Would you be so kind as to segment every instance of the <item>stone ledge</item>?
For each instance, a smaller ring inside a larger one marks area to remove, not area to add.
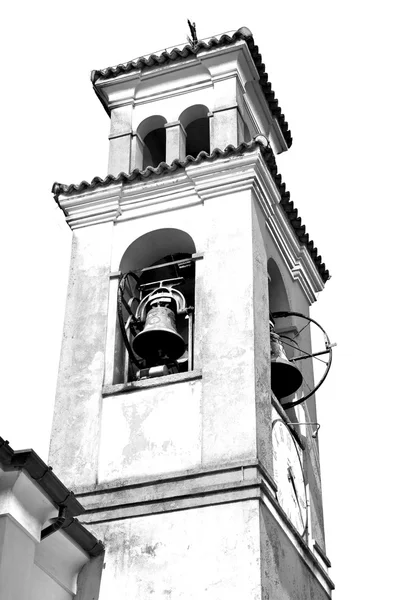
[[[168,385],[181,382],[197,380],[202,378],[202,371],[197,369],[189,372],[179,373],[135,381],[121,384],[107,385],[103,386],[102,392],[103,396],[108,396],[135,391],[143,389]]]
[[[273,495],[276,491],[276,485],[272,478],[258,462],[250,461],[246,464],[239,464],[229,467],[211,470],[200,470],[178,474],[172,477],[165,476],[161,478],[153,477],[147,480],[115,485],[111,488],[105,489],[98,489],[88,492],[79,494],[80,499],[88,512],[96,512],[115,509],[121,506],[146,504],[174,499],[175,500],[209,494],[218,491],[224,491],[246,487],[253,485],[264,485]]]
[[[99,508],[87,509],[83,523],[87,524],[110,521],[156,514],[190,509],[251,499],[260,498],[261,490],[261,483],[258,479],[253,481],[239,482],[233,485],[231,484],[211,486],[206,489],[177,496],[172,496],[164,499],[152,500],[136,503],[132,502],[124,505],[118,504],[114,506]]]
[[[271,487],[258,471],[257,475],[252,478],[205,486],[178,494],[173,490],[166,496],[136,502],[134,497],[135,491],[133,485],[128,491],[130,498],[117,497],[111,492],[114,497],[108,500],[109,504],[93,508],[87,507],[84,524],[91,526],[96,524],[140,517],[148,517],[165,513],[204,508],[210,506],[255,500],[262,504],[268,509],[299,553],[307,566],[314,574],[327,593],[334,589],[334,585],[323,566],[317,559],[305,540],[297,531],[281,508]],[[100,499],[98,495],[92,495],[92,500],[96,499],[98,505]],[[89,498],[81,498],[84,504]],[[111,500],[116,504],[111,506]]]
[[[200,466],[168,473],[148,475],[149,476],[139,476],[102,482],[88,486],[81,486],[75,489],[76,496],[82,498],[93,495],[117,491],[123,488],[136,488],[154,484],[160,484],[188,479],[192,479],[204,476],[209,476],[228,473],[236,471],[241,473],[243,469],[250,468],[258,468],[263,477],[267,480],[274,493],[277,488],[272,476],[268,473],[265,467],[256,459],[244,459],[227,463],[223,465],[213,464],[206,466]]]

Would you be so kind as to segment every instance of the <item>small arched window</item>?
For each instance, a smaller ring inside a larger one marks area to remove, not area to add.
[[[175,229],[160,229],[146,234],[131,244],[125,252],[120,265],[121,276],[119,289],[115,376],[114,381],[118,383],[188,371],[193,369],[193,348],[195,305],[195,266],[192,257],[196,250],[192,238],[183,231]]]
[[[202,150],[210,154],[210,138],[209,111],[207,107],[203,105],[193,105],[185,110],[180,116],[179,119],[186,132],[186,155],[196,157]]]
[[[142,121],[137,130],[144,143],[143,152],[143,166],[144,170],[147,166],[157,167],[161,162],[165,162],[166,156],[166,131],[164,126],[166,122],[165,118],[159,115],[155,115]]]

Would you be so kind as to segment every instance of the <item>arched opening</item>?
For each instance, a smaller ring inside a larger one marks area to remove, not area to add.
[[[143,166],[144,170],[147,166],[157,167],[161,162],[165,162],[166,156],[166,131],[164,126],[166,122],[165,118],[159,115],[155,115],[144,120],[138,127],[137,131],[144,143],[143,154]]]
[[[209,119],[208,115],[209,111],[207,107],[203,105],[194,105],[184,110],[178,119],[180,121],[186,132],[186,155],[196,157],[202,150],[210,154],[210,132]]]
[[[122,274],[120,282],[117,324],[115,377],[113,382],[118,383],[188,371],[193,369],[193,354],[195,295],[195,265],[192,255],[197,251],[192,239],[185,231],[170,228],[152,231],[135,240],[126,250],[121,260],[120,269]]]
[[[292,397],[295,392],[301,384],[302,377],[297,366],[288,363],[289,360],[298,354],[298,330],[292,318],[277,318],[273,316],[273,326],[270,333],[271,337],[271,387],[273,392],[279,399],[283,397]],[[275,261],[271,257],[268,261],[269,287],[269,307],[270,315],[280,312],[290,311],[291,308],[282,275]],[[296,416],[294,412],[289,409],[288,414],[292,422]],[[276,342],[276,334],[278,337],[278,346]],[[275,335],[275,342],[272,341]]]
[[[130,244],[123,255],[120,264],[120,271],[123,272],[139,270],[154,263],[166,255],[176,253],[196,253],[195,245],[191,236],[184,231],[179,229],[169,228],[164,228],[149,232],[140,237]]]

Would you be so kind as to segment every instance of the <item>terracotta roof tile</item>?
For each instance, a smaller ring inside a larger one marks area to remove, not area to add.
[[[231,35],[224,34],[218,38],[214,37],[206,41],[200,41],[194,46],[188,44],[181,49],[175,48],[169,51],[165,51],[158,55],[154,54],[101,70],[94,70],[91,74],[91,80],[94,85],[98,80],[115,77],[122,73],[128,73],[133,70],[139,70],[152,67],[179,60],[184,60],[189,57],[197,55],[200,51],[209,50],[216,47],[234,44],[237,40],[242,40],[247,44],[260,78],[259,82],[272,115],[276,118],[288,147],[292,146],[292,136],[275,94],[272,89],[265,68],[261,55],[250,30],[245,27],[243,27]]]

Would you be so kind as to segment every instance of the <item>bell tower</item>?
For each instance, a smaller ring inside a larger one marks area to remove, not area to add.
[[[330,276],[303,225],[276,168],[275,155],[288,149],[293,141],[250,31],[245,29],[192,43],[92,73],[93,87],[110,118],[108,176],[75,185],[54,184],[53,194],[74,234],[64,332],[49,461],[87,510],[81,521],[104,543],[106,551],[99,599],[177,600],[274,599],[326,599],[333,589],[325,549],[314,388],[309,309]],[[330,356],[331,346],[326,337],[320,355]]]

